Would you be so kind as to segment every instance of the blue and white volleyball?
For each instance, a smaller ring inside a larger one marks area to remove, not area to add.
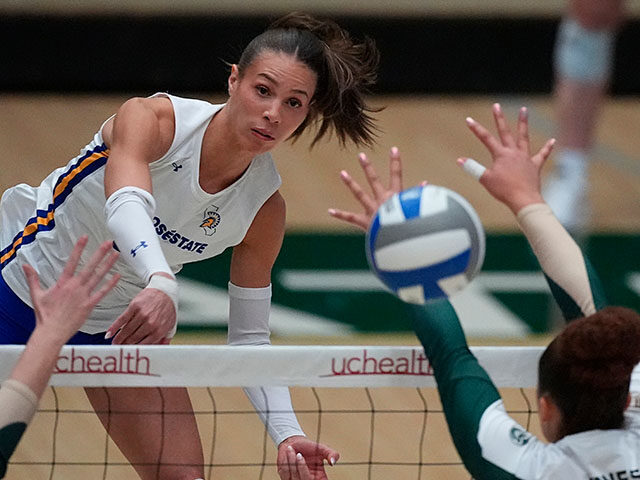
[[[372,270],[384,285],[405,302],[420,304],[450,296],[462,289],[476,276],[483,264],[485,252],[485,233],[477,213],[468,201],[456,192],[441,186],[428,185],[414,187],[392,195],[378,210],[369,227],[366,238],[367,259]]]

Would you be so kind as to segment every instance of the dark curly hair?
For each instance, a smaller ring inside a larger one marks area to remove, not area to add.
[[[587,317],[572,321],[549,345],[539,360],[538,381],[538,395],[549,395],[559,408],[563,416],[561,431],[562,436],[595,429],[617,429],[623,426],[632,370],[640,360],[640,315],[631,309],[620,307],[607,307]]]
[[[309,124],[316,123],[318,128],[311,145],[312,148],[332,127],[343,147],[348,138],[357,145],[372,145],[378,129],[370,113],[380,111],[367,105],[364,97],[376,80],[379,61],[379,53],[373,40],[366,38],[360,43],[353,41],[348,32],[331,20],[321,20],[304,13],[295,12],[279,18],[264,32],[252,40],[244,50],[238,62],[239,75],[264,51],[284,52],[293,56],[306,65],[317,75],[317,84],[307,117],[292,135],[294,139],[298,138]]]

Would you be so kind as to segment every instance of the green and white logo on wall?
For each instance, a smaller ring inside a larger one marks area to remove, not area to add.
[[[274,335],[339,335],[358,332],[404,332],[410,330],[410,319],[415,309],[388,293],[368,269],[364,251],[364,236],[349,234],[314,234],[288,233],[272,274],[273,290],[271,325]],[[543,333],[553,328],[557,313],[544,277],[523,236],[518,234],[491,235],[487,236],[487,253],[482,271],[469,287],[452,299],[468,336],[505,337],[521,337],[531,333]],[[227,287],[231,250],[218,257],[207,261],[186,265],[179,277],[181,288],[179,322],[180,328],[226,328],[228,312]],[[609,303],[624,305],[640,310],[640,236],[628,235],[594,235],[584,247],[602,281]]]

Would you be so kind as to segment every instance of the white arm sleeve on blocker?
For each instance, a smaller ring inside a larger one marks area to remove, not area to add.
[[[164,256],[151,218],[155,209],[155,201],[152,195],[147,191],[137,187],[128,186],[115,191],[107,200],[105,206],[105,214],[108,227],[123,258],[145,282],[149,282],[150,275],[157,272],[164,272],[174,276]]]
[[[229,312],[228,345],[270,345],[269,315],[271,294],[271,286],[260,288],[249,288],[239,287],[229,282]],[[247,387],[244,391],[259,415],[273,441],[278,445],[284,440],[295,435],[304,435],[294,413],[288,387]]]

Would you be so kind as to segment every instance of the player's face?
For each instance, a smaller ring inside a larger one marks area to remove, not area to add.
[[[258,154],[270,150],[289,137],[299,127],[306,117],[316,88],[316,74],[307,66],[292,56],[281,52],[265,51],[257,56],[251,64],[241,74],[234,64],[229,80],[229,101],[227,105],[233,113],[232,117],[239,137],[246,144],[246,148]]]

